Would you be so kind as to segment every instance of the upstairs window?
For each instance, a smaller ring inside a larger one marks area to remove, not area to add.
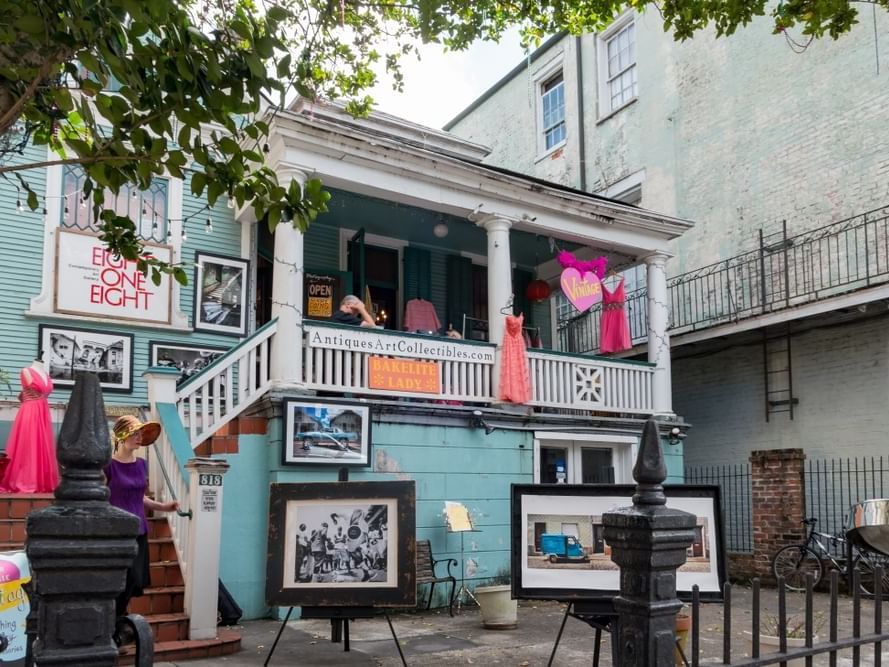
[[[168,180],[163,178],[154,178],[151,186],[146,192],[129,185],[124,185],[116,197],[108,190],[105,194],[105,208],[113,209],[120,215],[129,216],[136,225],[136,234],[143,240],[162,244],[167,243],[168,219]],[[84,171],[77,165],[64,165],[63,170],[63,181],[62,188],[64,204],[61,208],[61,224],[63,228],[85,231],[100,232],[99,225],[93,218],[92,201],[83,199]]]
[[[566,140],[565,103],[564,80],[563,75],[560,71],[558,74],[544,82],[541,86],[542,127],[544,140],[544,150],[549,151]]]
[[[636,98],[638,94],[637,80],[635,26],[631,12],[618,20],[603,33],[598,41],[600,91],[600,115],[607,115],[621,108]]]

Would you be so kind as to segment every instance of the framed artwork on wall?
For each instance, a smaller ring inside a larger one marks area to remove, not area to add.
[[[282,465],[343,465],[369,466],[371,462],[371,423],[370,406],[366,403],[343,401],[286,399],[284,403],[284,439],[282,445]]]
[[[602,515],[618,508],[631,506],[635,487],[631,485],[513,485],[511,502],[512,518],[512,567],[515,597],[519,599],[550,599],[572,601],[611,599],[618,593],[620,585],[620,569],[611,559],[611,548],[604,539]],[[694,541],[688,550],[686,563],[677,571],[677,591],[680,598],[689,598],[693,585],[699,585],[702,599],[721,600],[726,571],[719,487],[714,485],[666,485],[667,507],[692,513],[697,517]]]
[[[83,329],[43,324],[39,326],[38,348],[44,351],[48,372],[56,388],[73,388],[76,372],[83,371],[95,373],[99,377],[102,390],[107,392],[132,393],[133,345],[133,335],[123,333],[112,333]]]
[[[149,362],[151,366],[159,366],[179,369],[180,374],[177,380],[177,386],[181,384],[208,366],[225,353],[229,349],[221,346],[193,345],[185,345],[173,342],[149,341]]]
[[[247,303],[250,268],[249,260],[201,252],[195,252],[194,303],[194,330],[243,337],[247,332]]]
[[[414,481],[386,481],[382,482],[343,482],[272,484],[270,498],[266,596],[268,604],[282,606],[340,606],[411,607],[416,605],[416,563],[415,530],[416,497]]]

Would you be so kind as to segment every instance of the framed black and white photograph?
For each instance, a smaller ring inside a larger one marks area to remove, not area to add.
[[[43,324],[39,326],[39,346],[44,352],[49,374],[56,388],[73,388],[76,372],[83,371],[95,373],[99,377],[102,390],[109,392],[128,393],[132,392],[133,338],[132,334],[112,333]]]
[[[270,605],[289,606],[414,606],[416,602],[416,569],[415,528],[416,498],[414,481],[385,481],[381,482],[338,482],[275,484],[271,485],[267,569],[267,601]]]
[[[371,462],[371,423],[370,406],[365,403],[342,401],[287,399],[284,403],[284,438],[282,446],[282,465],[344,465],[369,466]]]
[[[195,253],[195,279],[194,330],[244,337],[247,332],[248,285],[250,262],[244,259],[200,252]]]
[[[219,346],[191,345],[185,345],[171,342],[149,341],[149,359],[150,365],[177,369],[180,373],[177,382],[177,386],[181,384],[204,369],[225,353],[228,348]]]
[[[635,487],[630,485],[576,485],[547,484],[543,485],[512,485],[512,565],[516,598],[524,599],[590,600],[613,597],[620,588],[619,568],[611,559],[611,549],[604,537],[602,515],[618,508],[631,506]],[[677,593],[688,598],[694,585],[698,584],[703,599],[720,600],[726,573],[719,492],[719,487],[710,485],[666,485],[667,506],[696,515],[695,539],[688,550],[686,563],[677,571]]]

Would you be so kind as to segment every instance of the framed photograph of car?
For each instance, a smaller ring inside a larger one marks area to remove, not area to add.
[[[538,599],[576,601],[610,600],[620,589],[620,570],[611,559],[611,548],[604,538],[603,515],[618,508],[631,506],[635,486],[595,484],[582,485],[550,484],[525,485],[513,484],[512,489],[512,567],[515,598],[520,599]],[[666,506],[696,515],[694,542],[688,547],[686,562],[677,571],[677,592],[680,598],[689,599],[693,585],[699,585],[702,599],[717,601],[721,599],[726,572],[719,487],[711,485],[665,485]]]
[[[371,422],[370,407],[367,403],[343,401],[286,399],[284,403],[285,435],[282,447],[282,465],[304,465],[369,466],[371,451]]]
[[[410,607],[416,605],[416,498],[415,481],[325,482],[272,484],[270,491],[266,592],[267,603],[274,606],[311,606]]]

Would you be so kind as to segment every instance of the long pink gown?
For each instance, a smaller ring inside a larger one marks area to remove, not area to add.
[[[503,340],[500,381],[500,396],[501,400],[522,404],[527,403],[531,398],[530,374],[526,346],[522,333],[523,315],[515,316],[507,315],[505,319],[505,331]]]
[[[42,376],[32,369],[26,368],[20,374],[22,389],[20,396],[22,402],[13,424],[6,446],[6,452],[9,462],[0,484],[0,493],[51,493],[59,483],[59,476],[54,439],[48,402],[48,397],[53,388],[52,381],[48,376]]]
[[[600,353],[614,353],[623,351],[632,347],[629,325],[625,304],[624,279],[620,280],[613,292],[609,292],[604,283],[602,285],[603,306],[600,321]]]

